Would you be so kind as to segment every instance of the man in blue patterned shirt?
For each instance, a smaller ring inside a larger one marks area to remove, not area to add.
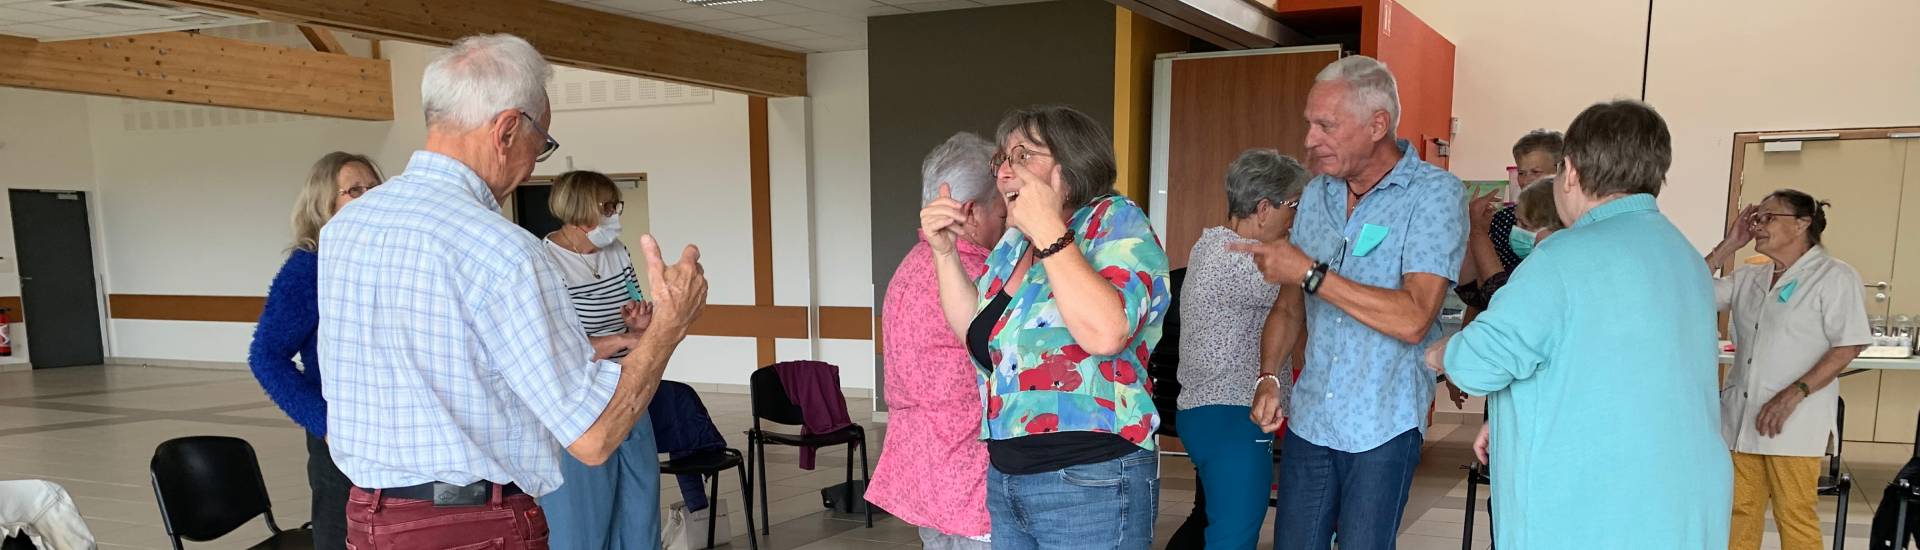
[[[1289,429],[1283,441],[1275,550],[1326,549],[1337,524],[1341,550],[1393,549],[1415,466],[1418,460],[1436,380],[1422,364],[1422,350],[1441,336],[1437,315],[1461,265],[1468,228],[1462,182],[1444,170],[1422,161],[1409,142],[1394,140],[1399,114],[1397,84],[1382,62],[1355,55],[1331,64],[1318,75],[1305,111],[1310,167],[1316,174],[1301,199],[1289,241],[1246,246],[1270,283],[1302,285],[1293,302],[1278,304],[1285,326],[1277,349],[1291,349],[1304,324],[1308,334],[1306,363],[1292,392]],[[1277,381],[1264,376],[1257,384],[1252,419],[1270,431],[1278,427]]]
[[[426,148],[414,153],[405,171],[339,211],[319,234],[318,349],[328,364],[322,372],[332,458],[355,485],[348,502],[348,546],[360,548],[546,548],[548,528],[535,499],[562,484],[558,453],[567,452],[590,466],[600,464],[625,440],[658,386],[669,357],[705,304],[706,286],[695,248],[688,246],[677,265],[666,266],[652,237],[642,238],[656,308],[646,332],[588,340],[569,301],[562,275],[548,260],[539,239],[500,216],[500,204],[558,145],[545,128],[552,120],[545,89],[552,68],[526,41],[506,34],[463,38],[428,64],[420,86],[428,130]],[[601,360],[620,348],[632,350],[620,363]]]

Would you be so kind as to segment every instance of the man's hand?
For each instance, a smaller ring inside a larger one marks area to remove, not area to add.
[[[1256,381],[1256,391],[1249,418],[1266,433],[1276,432],[1285,416],[1279,404],[1279,384],[1272,379],[1264,377]]]
[[[1765,404],[1757,415],[1756,424],[1756,429],[1759,434],[1766,437],[1776,437],[1782,432],[1785,423],[1805,397],[1797,387],[1791,385],[1778,392]]]
[[[1490,464],[1489,457],[1490,433],[1490,424],[1483,423],[1477,435],[1473,444],[1473,448],[1476,458],[1483,464]]]
[[[647,272],[654,294],[654,303],[650,331],[665,330],[676,339],[683,337],[690,326],[701,314],[706,303],[708,287],[703,268],[699,263],[700,252],[696,246],[688,245],[677,263],[668,267],[663,259],[657,241],[650,235],[643,235],[640,242],[647,264]]]
[[[1285,240],[1262,243],[1241,243],[1229,244],[1229,251],[1251,254],[1256,265],[1267,282],[1272,284],[1299,285],[1303,281],[1308,270],[1314,268],[1314,261],[1292,243]]]

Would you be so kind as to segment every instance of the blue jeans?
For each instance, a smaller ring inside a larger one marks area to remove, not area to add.
[[[988,505],[992,526],[992,546],[997,550],[1146,550],[1151,546],[1158,505],[1158,454],[1142,449],[1115,460],[1067,467],[1061,470],[1029,475],[1008,475],[990,467],[988,474]]]
[[[1261,532],[1261,527],[1267,514],[1274,468],[1271,447],[1272,435],[1264,432],[1250,420],[1250,406],[1210,405],[1177,411],[1180,438],[1197,470],[1197,474],[1207,496],[1204,537],[1206,549],[1237,550],[1255,548]]]
[[[1274,550],[1327,550],[1337,526],[1341,550],[1390,550],[1395,548],[1399,523],[1403,513],[1413,473],[1419,461],[1422,438],[1419,429],[1409,430],[1373,449],[1358,453],[1347,453],[1316,445],[1288,432],[1283,442]]]
[[[588,466],[563,451],[561,459],[562,487],[537,499],[545,514],[550,530],[549,547],[553,550],[657,550],[661,547],[659,522],[660,512],[659,492],[660,484],[659,460],[651,420],[643,414],[627,438],[601,466]]]

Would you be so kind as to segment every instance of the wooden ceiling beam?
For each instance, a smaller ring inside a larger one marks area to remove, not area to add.
[[[132,36],[50,42],[0,35],[0,86],[13,87],[212,106],[253,109],[362,120],[393,120],[391,68],[387,60],[366,59],[183,32],[167,32]]]
[[[316,52],[337,54],[345,54],[344,50],[331,30],[311,26],[301,25],[297,28],[313,47]]]
[[[807,92],[805,54],[547,0],[241,0],[163,0],[169,3],[294,24],[318,26],[369,36],[445,46],[464,36],[488,33],[509,33],[525,38],[551,60],[564,65],[768,97],[804,96]]]

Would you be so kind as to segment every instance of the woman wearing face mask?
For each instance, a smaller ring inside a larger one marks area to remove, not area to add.
[[[1526,186],[1522,191],[1514,208],[1514,223],[1499,238],[1512,253],[1517,260],[1523,260],[1545,238],[1563,227],[1555,211],[1552,185],[1556,178],[1549,176]],[[1519,265],[1518,261],[1509,266],[1497,255],[1487,232],[1495,225],[1486,223],[1491,209],[1477,209],[1469,214],[1473,219],[1469,258],[1475,264],[1474,275],[1465,278],[1455,291],[1469,307],[1479,310],[1486,309],[1494,293],[1505,284],[1509,275]]]
[[[1743,208],[1726,238],[1706,258],[1711,270],[1725,266],[1733,254],[1750,242],[1770,262],[1740,267],[1714,281],[1719,309],[1731,312],[1729,330],[1737,351],[1721,388],[1722,434],[1732,455],[1734,486],[1729,549],[1757,549],[1761,544],[1767,503],[1771,500],[1783,550],[1814,549],[1821,547],[1816,491],[1827,446],[1834,435],[1839,395],[1837,377],[1871,341],[1861,279],[1853,267],[1827,254],[1821,244],[1828,205],[1802,192],[1790,189],[1773,192],[1760,203]]]
[[[623,206],[617,186],[606,175],[589,171],[571,171],[554,179],[548,208],[565,226],[547,235],[544,244],[553,264],[561,272],[581,325],[590,338],[645,331],[653,310],[641,297],[628,249],[618,240]],[[563,486],[539,499],[551,529],[550,547],[556,550],[625,548],[652,549],[659,548],[659,465],[651,419],[643,415],[635,424],[626,441],[601,466],[588,466],[569,455],[561,454]]]
[[[1225,183],[1229,224],[1205,229],[1193,248],[1180,301],[1182,363],[1176,375],[1183,389],[1177,398],[1180,438],[1195,465],[1206,499],[1205,547],[1212,549],[1254,548],[1266,515],[1273,470],[1270,435],[1261,424],[1279,424],[1293,379],[1287,363],[1291,350],[1277,350],[1277,340],[1262,337],[1278,299],[1301,300],[1298,287],[1267,283],[1249,255],[1228,250],[1228,245],[1285,239],[1309,174],[1298,162],[1269,148],[1244,151],[1229,167]],[[1278,410],[1253,411],[1252,406],[1256,384],[1275,384],[1281,388]]]
[[[317,251],[319,230],[343,207],[383,182],[372,160],[363,155],[335,151],[322,157],[311,169],[308,181],[297,198],[292,218],[295,245],[273,282],[249,350],[249,367],[270,398],[307,432],[308,464],[314,543],[316,549],[342,549],[346,540],[346,508],[351,482],[334,464],[325,440],[327,404],[322,394],[319,359],[316,352],[317,312]],[[292,358],[300,357],[298,367]]]

